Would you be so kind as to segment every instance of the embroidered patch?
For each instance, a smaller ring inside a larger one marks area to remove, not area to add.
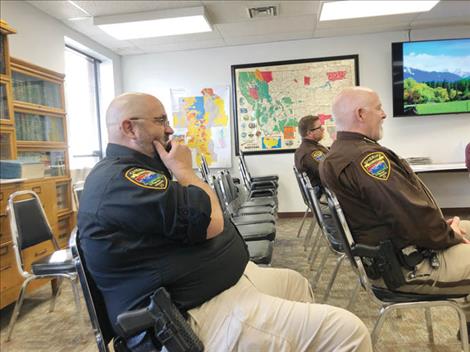
[[[168,186],[168,180],[166,176],[157,172],[151,170],[140,168],[134,167],[127,170],[124,175],[126,179],[137,185],[141,187],[152,189],[161,190],[165,190]]]
[[[388,180],[390,174],[391,168],[389,160],[384,153],[380,152],[374,152],[369,154],[361,161],[361,165],[364,171],[370,176],[380,180],[384,181]]]
[[[323,152],[319,150],[317,150],[311,153],[311,157],[315,160],[319,162],[325,159],[325,156]]]

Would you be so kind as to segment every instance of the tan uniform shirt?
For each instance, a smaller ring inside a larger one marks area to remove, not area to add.
[[[315,141],[307,139],[303,139],[301,144],[296,151],[294,158],[295,166],[300,173],[306,172],[311,182],[312,186],[317,186],[321,185],[320,177],[319,172],[319,167],[320,161],[324,160],[327,153],[328,153],[328,149],[319,143]]]
[[[349,132],[338,132],[337,138],[320,168],[320,174],[323,184],[336,193],[347,219],[355,240],[359,243],[374,245],[378,244],[380,240],[390,238],[398,248],[403,248],[409,245],[415,245],[420,248],[437,249],[444,249],[461,242],[460,236],[456,235],[444,219],[441,212],[431,194],[418,178],[407,163],[390,150],[360,134]]]

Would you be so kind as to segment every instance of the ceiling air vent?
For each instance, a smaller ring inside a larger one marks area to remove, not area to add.
[[[273,17],[278,15],[279,13],[279,7],[278,5],[274,5],[272,6],[268,6],[252,8],[248,8],[248,13],[250,18],[267,17]]]

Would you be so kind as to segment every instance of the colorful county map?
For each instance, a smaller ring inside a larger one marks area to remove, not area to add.
[[[326,131],[323,144],[330,146],[335,137],[335,123],[331,113],[331,104],[333,97],[345,87],[356,85],[355,72],[355,62],[352,57],[343,59],[292,64],[281,64],[274,63],[270,66],[245,68],[235,68],[236,88],[236,115],[238,131],[238,145],[240,150],[246,152],[261,152],[275,150],[292,150],[297,148],[301,141],[297,128],[299,119],[306,115],[318,115]]]
[[[193,153],[193,165],[200,166],[201,160],[201,156],[204,155],[210,167],[219,168],[227,168],[231,167],[230,123],[228,110],[229,106],[229,86],[224,87],[204,88],[195,92],[187,89],[171,89],[171,93],[173,112],[173,125],[175,132],[173,137],[180,140],[191,148]]]

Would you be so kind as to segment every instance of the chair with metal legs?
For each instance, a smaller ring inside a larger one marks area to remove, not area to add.
[[[297,238],[299,238],[301,233],[308,214],[311,211],[309,203],[307,199],[307,196],[303,187],[302,186],[300,178],[301,176],[299,172],[295,166],[293,166],[293,170],[296,177],[297,182],[305,205],[306,205],[306,209],[304,213],[303,218],[298,231],[297,234]],[[312,217],[312,221],[314,221],[314,217]]]
[[[391,240],[383,241],[378,246],[369,246],[355,243],[346,219],[336,196],[329,190],[325,188],[326,195],[331,213],[339,231],[345,253],[364,288],[373,302],[377,303],[380,307],[379,316],[371,334],[373,345],[377,345],[380,332],[386,318],[390,313],[399,309],[410,308],[424,308],[430,343],[434,342],[431,319],[430,308],[440,306],[454,309],[459,319],[462,348],[464,352],[469,352],[468,334],[464,312],[455,300],[465,298],[468,294],[417,294],[400,292],[396,290],[406,282]],[[364,263],[384,280],[386,288],[374,285],[369,278],[365,268]]]
[[[315,287],[319,280],[320,276],[324,270],[327,259],[331,253],[337,257],[336,264],[328,282],[322,301],[322,303],[326,303],[328,299],[335,280],[340,267],[345,258],[345,254],[340,241],[336,238],[335,238],[326,225],[325,216],[321,208],[320,201],[306,173],[303,173],[300,181],[300,185],[304,190],[309,204],[313,212],[321,230],[320,232],[322,236],[318,241],[315,252],[311,251],[311,265],[313,265],[320,250],[321,240],[325,243],[327,247],[325,250],[315,277],[312,284]],[[348,304],[349,308],[353,303],[355,298],[355,294],[353,294]],[[358,291],[356,287],[354,292]]]
[[[10,219],[10,224],[13,246],[18,270],[24,281],[21,287],[9,324],[6,341],[9,341],[22,306],[27,288],[32,281],[39,279],[52,279],[51,285],[52,285],[53,296],[50,307],[51,312],[54,310],[56,298],[60,292],[60,287],[62,279],[70,280],[71,285],[77,312],[77,317],[82,324],[79,292],[77,284],[77,274],[71,256],[70,250],[66,249],[60,250],[60,249],[54,237],[39,198],[34,191],[17,191],[9,196],[7,211]],[[33,262],[30,268],[26,268],[22,252],[41,244],[53,249],[54,253]]]

